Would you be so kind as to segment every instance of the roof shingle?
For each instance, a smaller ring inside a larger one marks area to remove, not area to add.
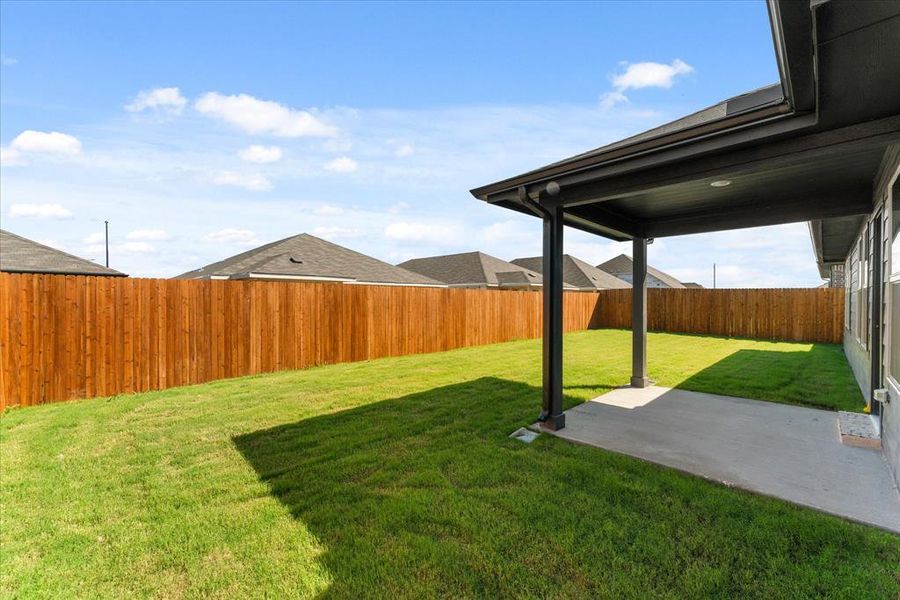
[[[258,247],[177,276],[181,279],[194,279],[216,277],[241,278],[256,276],[295,278],[325,278],[340,281],[410,285],[441,285],[440,282],[308,234],[303,233]]]
[[[573,256],[566,254],[563,258],[563,281],[571,286],[583,290],[620,289],[632,288],[631,284],[611,274],[589,264]],[[543,263],[542,256],[513,259],[512,263],[542,273]]]
[[[542,285],[542,278],[540,273],[486,254],[479,251],[412,259],[402,263],[399,266],[443,282],[449,285],[477,287],[482,286],[524,285],[526,281],[531,285]],[[523,274],[519,276],[511,275],[517,272]]]
[[[20,236],[5,230],[0,229],[0,271],[15,273],[32,273],[109,276],[125,277],[125,273],[112,269]]]

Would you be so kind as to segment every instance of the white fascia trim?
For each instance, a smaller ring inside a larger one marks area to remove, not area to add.
[[[352,283],[356,281],[354,280],[346,278],[322,276],[296,275],[254,273],[252,272],[247,275],[248,278],[257,279],[283,280],[304,281],[324,281],[348,283]]]
[[[449,286],[443,284],[410,283],[388,282],[365,281],[353,280],[349,280],[344,282],[346,285],[364,285],[383,286],[406,287],[418,287],[441,288],[445,288]]]

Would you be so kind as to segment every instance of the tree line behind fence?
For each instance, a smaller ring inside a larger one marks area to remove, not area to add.
[[[196,281],[0,273],[0,408],[161,389],[231,377],[327,364],[431,352],[540,336],[542,305],[540,292],[249,281]],[[677,290],[649,290],[649,329],[797,341],[840,342],[842,332],[843,289]],[[605,327],[630,328],[631,290],[611,290],[599,292],[565,292],[564,325],[566,331]]]

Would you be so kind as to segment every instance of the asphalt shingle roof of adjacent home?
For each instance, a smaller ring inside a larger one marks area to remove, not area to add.
[[[410,285],[443,285],[438,281],[308,234],[303,233],[261,246],[177,276],[180,279],[197,279],[213,277],[244,278],[253,277],[303,279],[332,279],[340,281]]]
[[[563,282],[581,290],[618,289],[632,288],[631,284],[609,273],[599,269],[573,256],[566,254],[563,258]],[[513,259],[512,263],[542,273],[543,263],[542,256]]]
[[[462,286],[487,286],[542,285],[542,278],[540,273],[481,252],[477,251],[464,253],[412,259],[402,263],[399,266],[443,282],[449,285]],[[512,275],[519,272],[522,275]]]
[[[614,275],[625,274],[631,274],[633,269],[633,262],[631,258],[624,254],[619,255],[597,266],[597,268]],[[685,288],[684,284],[676,278],[653,267],[648,265],[647,271],[649,275],[653,275],[657,279],[672,288]]]
[[[5,230],[0,230],[0,271],[14,273],[32,273],[110,276],[124,277],[126,274],[20,236]]]

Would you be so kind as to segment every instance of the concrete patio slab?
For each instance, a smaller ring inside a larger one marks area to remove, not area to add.
[[[620,388],[566,411],[566,428],[548,432],[561,438],[629,455],[733,486],[779,498],[846,518],[900,533],[900,495],[880,450],[842,445],[839,438],[838,413],[755,400],[686,391],[654,386],[643,389]]]

